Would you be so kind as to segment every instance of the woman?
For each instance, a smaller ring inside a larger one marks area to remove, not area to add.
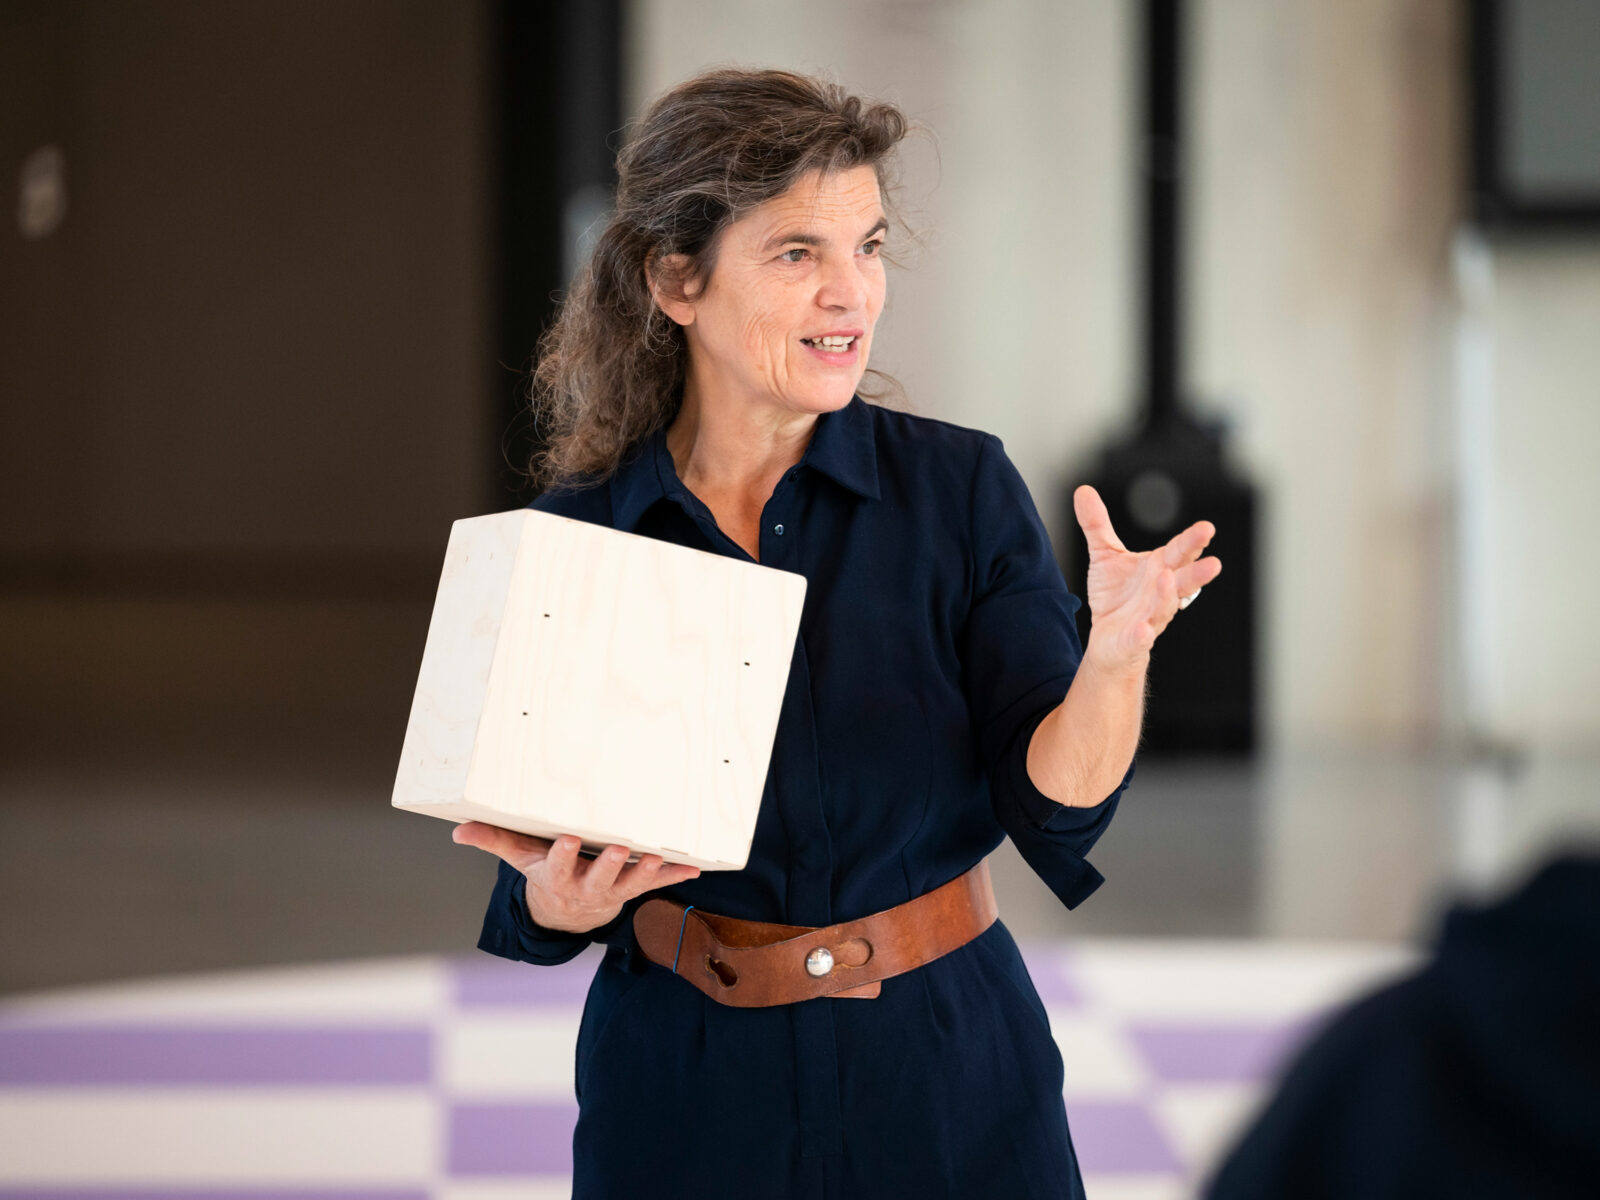
[[[808,591],[748,866],[707,875],[614,845],[590,861],[569,837],[551,843],[472,823],[455,836],[503,859],[479,946],[531,964],[564,963],[594,940],[608,947],[585,1005],[576,1058],[575,1196],[1081,1196],[1062,1098],[1062,1063],[1014,941],[994,915],[981,860],[1007,835],[1068,907],[1101,882],[1082,856],[1105,827],[1132,772],[1148,658],[1155,636],[1221,564],[1199,556],[1213,529],[1202,521],[1152,553],[1126,552],[1091,488],[1074,497],[1090,551],[1091,640],[1081,649],[1069,596],[1027,489],[992,435],[865,404],[857,394],[885,297],[883,205],[891,153],[907,127],[898,110],[786,72],[712,71],[657,100],[620,154],[617,208],[545,345],[535,389],[551,446],[536,467],[549,488],[535,508],[805,574]],[[775,964],[772,943],[801,947],[826,926],[833,952]]]

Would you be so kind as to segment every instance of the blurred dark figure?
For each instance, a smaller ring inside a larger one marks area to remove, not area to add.
[[[1416,974],[1359,1002],[1333,1020],[1292,1065],[1274,1098],[1222,1167],[1207,1192],[1210,1200],[1412,1200],[1435,1197],[1540,1200],[1600,1197],[1600,856],[1568,856],[1550,863],[1508,900],[1484,908],[1456,907],[1447,915],[1434,960]]]

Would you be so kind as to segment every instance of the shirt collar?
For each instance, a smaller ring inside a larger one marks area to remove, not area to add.
[[[880,499],[873,414],[860,396],[855,396],[841,411],[820,414],[815,431],[799,465],[811,467],[864,498]],[[685,492],[666,447],[664,426],[631,450],[610,480],[614,528],[634,533],[643,515],[658,501],[671,497],[680,500]]]
[[[634,533],[644,513],[665,496],[666,492],[658,473],[657,456],[666,452],[663,429],[656,431],[627,454],[611,478],[610,487],[614,528]]]
[[[801,463],[819,471],[862,497],[875,500],[880,498],[874,417],[868,404],[858,396],[853,396],[844,409],[819,416],[817,427]]]

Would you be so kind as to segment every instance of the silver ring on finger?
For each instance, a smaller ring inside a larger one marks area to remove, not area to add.
[[[1179,598],[1178,605],[1179,610],[1186,609],[1200,594],[1203,589],[1196,589],[1196,591],[1187,596]]]

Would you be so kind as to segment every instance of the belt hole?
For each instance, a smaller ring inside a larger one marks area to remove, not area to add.
[[[738,981],[738,973],[730,965],[713,959],[708,954],[705,960],[707,968],[714,974],[723,987],[733,987]]]
[[[861,938],[852,938],[834,949],[834,956],[837,964],[846,967],[860,967],[866,965],[873,956],[873,948],[870,942]]]

